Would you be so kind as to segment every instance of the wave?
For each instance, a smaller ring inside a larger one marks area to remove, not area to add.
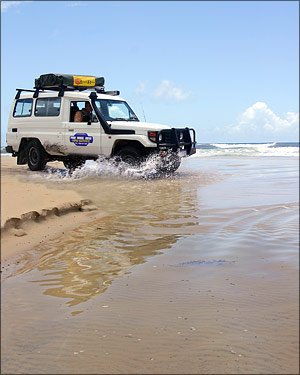
[[[276,144],[276,142],[272,142],[274,143],[255,144],[250,144],[252,143],[246,144],[241,143],[231,144],[211,144],[216,148],[226,149],[243,148],[263,148],[274,147]]]
[[[194,157],[221,156],[288,156],[299,157],[299,143],[287,143],[271,142],[269,143],[221,143],[201,144],[197,145],[197,151]]]

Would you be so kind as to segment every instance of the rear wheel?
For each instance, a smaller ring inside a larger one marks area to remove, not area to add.
[[[33,171],[37,171],[42,170],[44,169],[47,162],[47,155],[44,149],[38,140],[33,140],[28,143],[27,150],[27,161],[29,169]]]

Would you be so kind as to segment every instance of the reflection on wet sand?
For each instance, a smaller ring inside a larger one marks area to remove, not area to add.
[[[295,189],[298,184],[298,163],[293,162],[293,171],[285,171],[292,161],[261,158],[255,162],[254,158],[228,160],[212,159],[195,160],[195,174],[180,172],[175,178],[147,182],[121,179],[89,178],[71,182],[82,196],[91,199],[107,217],[83,226],[61,238],[43,245],[27,259],[21,274],[6,279],[2,286],[2,373],[97,374],[145,373],[154,374],[258,373],[263,374],[299,373],[299,289],[298,284],[299,218],[298,195]],[[213,169],[222,169],[222,175],[217,184],[211,184]],[[152,255],[164,251],[163,255],[149,259]],[[273,170],[274,174],[264,173]]]
[[[84,186],[78,186],[79,190],[88,188],[90,195],[99,208],[103,207],[107,213],[108,217],[78,228],[72,232],[58,239],[49,242],[38,249],[38,256],[27,260],[18,273],[28,272],[35,268],[40,271],[41,277],[31,281],[42,286],[44,295],[67,298],[67,305],[74,306],[86,301],[96,295],[103,293],[115,278],[125,273],[134,265],[145,262],[146,258],[171,247],[180,238],[190,233],[192,227],[198,224],[197,208],[197,185],[190,181],[188,187],[185,180],[174,179],[147,182],[141,181],[131,181],[119,183],[115,181],[84,181]]]

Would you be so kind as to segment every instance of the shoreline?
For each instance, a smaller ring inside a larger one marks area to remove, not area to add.
[[[42,243],[60,236],[86,222],[94,219],[104,217],[105,213],[99,212],[97,206],[93,205],[91,200],[83,197],[69,187],[65,189],[50,187],[48,181],[35,181],[28,178],[30,172],[27,166],[17,166],[15,158],[9,159],[5,157],[5,160],[1,159],[1,259],[2,269],[6,268],[6,263],[16,263],[16,259],[27,251]],[[48,163],[57,167],[59,163]]]

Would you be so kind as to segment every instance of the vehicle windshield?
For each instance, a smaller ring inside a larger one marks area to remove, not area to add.
[[[98,99],[97,101],[96,99],[96,104],[101,113],[107,122],[108,121],[139,121],[138,117],[137,117],[133,111],[125,101],[118,100],[102,99]]]

